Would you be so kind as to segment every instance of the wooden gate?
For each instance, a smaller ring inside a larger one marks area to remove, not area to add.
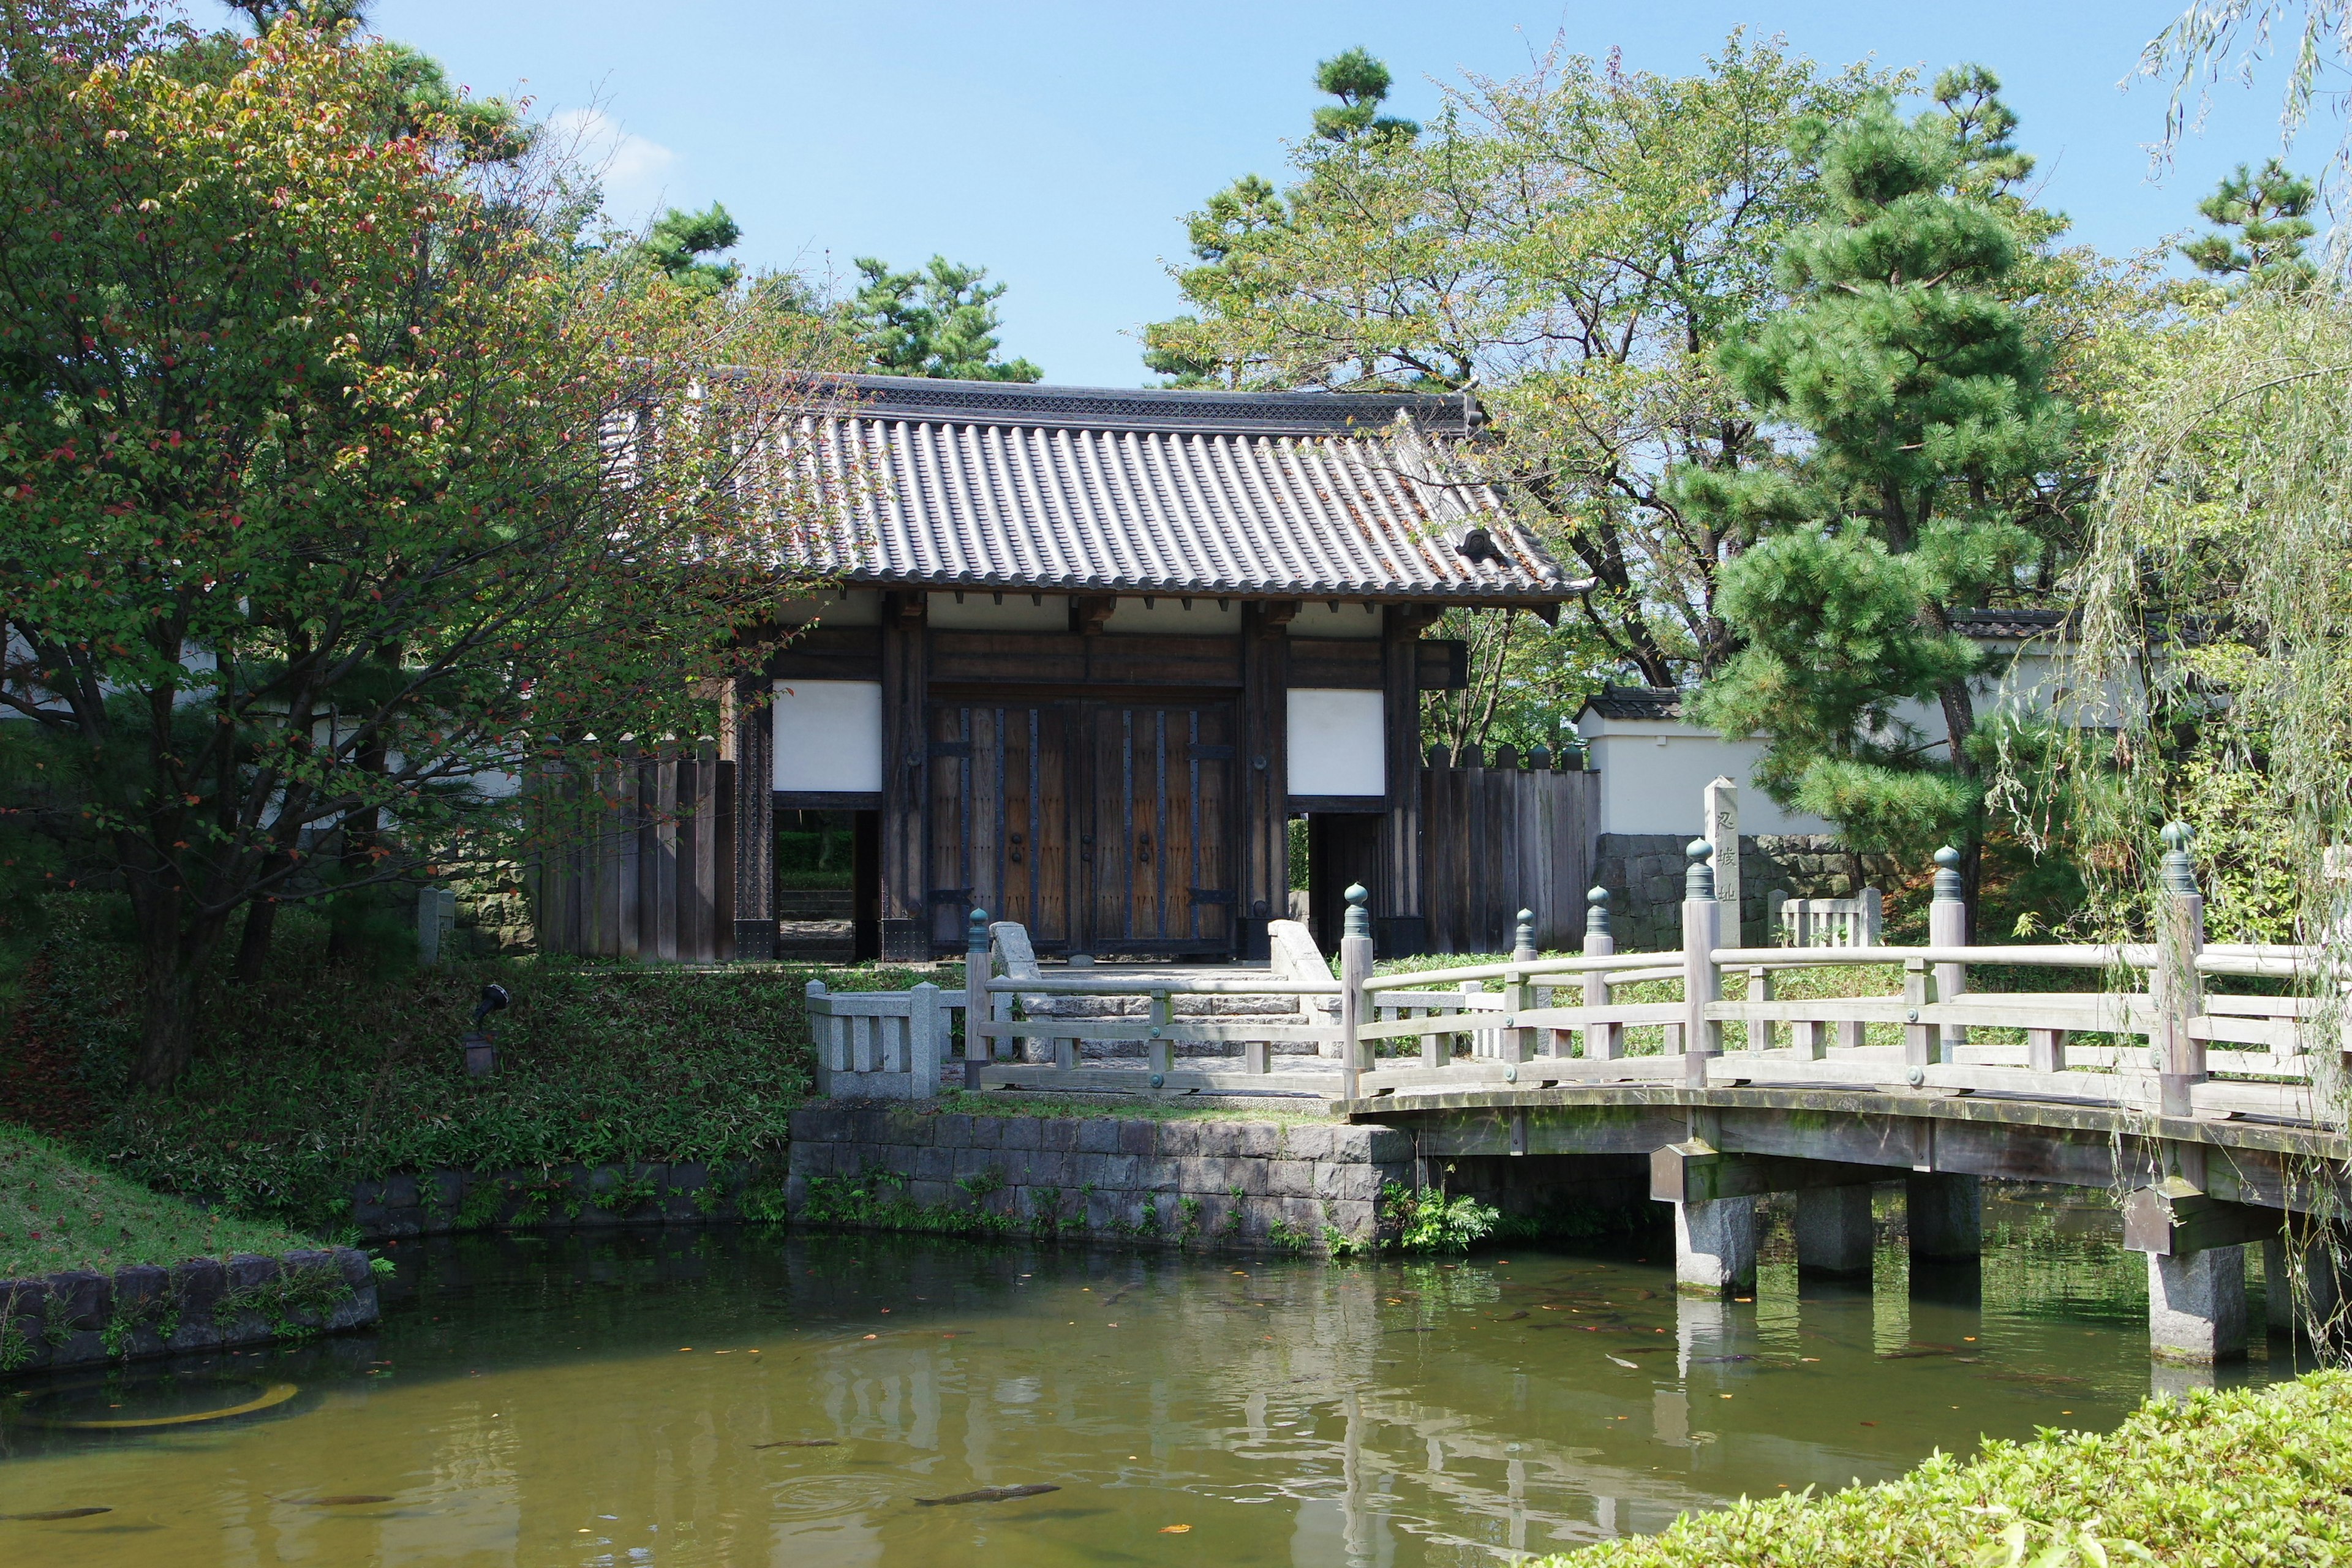
[[[1598,773],[1552,770],[1540,752],[1525,766],[1511,747],[1498,748],[1488,766],[1475,748],[1453,760],[1444,747],[1431,751],[1422,778],[1424,909],[1432,952],[1507,952],[1512,945],[1517,911],[1523,908],[1535,911],[1538,944],[1543,951],[1575,950],[1580,943],[1598,827]]]
[[[940,697],[930,706],[929,727],[929,889],[934,944],[958,946],[969,910],[976,905],[1026,927],[1040,952],[1226,954],[1234,944],[1238,875],[1233,818],[1235,714],[1231,701],[1042,699],[1014,702]]]

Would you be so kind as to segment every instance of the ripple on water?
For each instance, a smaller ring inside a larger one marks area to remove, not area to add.
[[[886,1478],[825,1474],[774,1482],[768,1489],[775,1514],[794,1519],[813,1519],[862,1512],[890,1503],[896,1495],[892,1483]]]

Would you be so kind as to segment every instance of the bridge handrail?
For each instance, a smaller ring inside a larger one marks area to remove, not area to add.
[[[1363,984],[1367,992],[1416,988],[1438,980],[1452,982],[1495,979],[1508,981],[1542,975],[1598,973],[1622,969],[1656,967],[1664,963],[1679,963],[1682,956],[1677,951],[1609,954],[1570,955],[1554,958],[1538,958],[1374,976]]]
[[[1787,969],[1873,964],[1954,963],[2098,969],[2152,969],[2158,963],[2158,950],[2152,944],[2042,944],[2002,946],[1891,946],[1805,949],[1774,948],[1720,948],[1711,951],[1710,959],[1720,967]]]

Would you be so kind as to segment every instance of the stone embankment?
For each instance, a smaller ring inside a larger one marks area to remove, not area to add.
[[[368,1256],[352,1247],[294,1251],[279,1257],[238,1254],[225,1260],[195,1259],[171,1267],[137,1266],[112,1272],[67,1271],[27,1279],[0,1280],[0,1373],[61,1369],[216,1350],[358,1327],[378,1320],[377,1287]]]

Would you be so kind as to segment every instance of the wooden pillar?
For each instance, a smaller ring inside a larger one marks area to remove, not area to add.
[[[1720,973],[1712,953],[1719,942],[1723,906],[1717,900],[1711,863],[1712,847],[1701,837],[1689,842],[1683,916],[1684,1017],[1682,1029],[1685,1082],[1702,1088],[1706,1082],[1707,1060],[1722,1052],[1720,1023],[1706,1016],[1706,1006],[1721,999]]]
[[[882,647],[883,798],[880,839],[880,947],[884,960],[928,961],[934,955],[927,886],[928,706],[928,647],[922,593],[911,591],[885,595]]]
[[[1442,612],[1427,605],[1391,605],[1384,612],[1381,641],[1386,802],[1381,820],[1380,894],[1375,934],[1378,952],[1388,957],[1415,955],[1427,950],[1428,929],[1423,902],[1421,833],[1422,812],[1418,640]]]
[[[1242,641],[1243,687],[1238,807],[1242,815],[1241,875],[1236,931],[1238,955],[1252,962],[1271,958],[1267,923],[1286,917],[1288,887],[1287,754],[1288,625],[1299,607],[1298,601],[1270,601],[1244,606]]]
[[[2161,834],[2168,847],[2160,864],[2165,894],[2158,910],[2157,967],[2150,978],[2158,1018],[2154,1045],[2158,1054],[2160,1109],[2167,1117],[2193,1115],[2193,1089],[2207,1079],[2205,1042],[2189,1035],[2189,1021],[2200,1011],[2201,988],[2194,965],[2205,943],[2204,908],[2189,850],[2192,829],[2178,821],[2167,825]]]
[[[738,683],[728,734],[727,754],[734,763],[732,953],[740,960],[766,960],[774,958],[776,928],[773,839],[772,685],[764,676]]]

